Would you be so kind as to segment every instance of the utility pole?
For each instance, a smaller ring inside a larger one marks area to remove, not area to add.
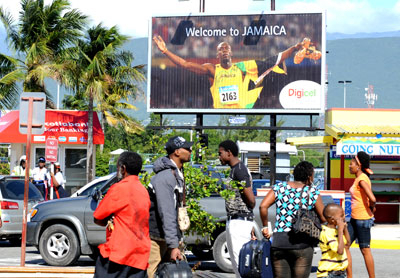
[[[343,83],[344,85],[344,108],[346,108],[346,83],[352,83],[352,81],[348,80],[340,80],[342,81],[338,81],[338,83]]]

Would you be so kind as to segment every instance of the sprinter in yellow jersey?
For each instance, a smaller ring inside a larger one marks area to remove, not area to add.
[[[232,55],[231,46],[226,42],[220,43],[217,48],[217,57],[221,63],[215,65],[210,63],[200,64],[189,62],[173,53],[168,50],[164,41],[160,36],[154,36],[153,40],[156,44],[159,50],[171,60],[175,64],[190,71],[207,76],[211,85],[210,90],[213,100],[213,107],[220,109],[230,109],[234,108],[239,109],[253,108],[253,107],[263,88],[261,85],[263,80],[271,71],[280,74],[286,74],[285,70],[279,67],[286,59],[290,57],[294,50],[298,50],[303,46],[303,42],[291,47],[275,56],[270,58],[265,61],[259,61],[251,60],[232,64]]]

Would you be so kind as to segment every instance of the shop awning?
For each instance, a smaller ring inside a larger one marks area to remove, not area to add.
[[[350,138],[342,139],[337,143],[336,148],[336,154],[341,155],[356,155],[360,151],[364,151],[370,155],[379,156],[400,156],[400,137],[384,137],[380,138],[372,137],[352,137]]]
[[[46,139],[50,137],[58,139],[59,144],[86,144],[88,136],[88,111],[46,110],[45,119],[45,132],[41,135],[32,135],[32,143],[45,143]],[[0,143],[26,143],[27,139],[27,135],[19,133],[19,111],[11,111],[0,118]],[[93,144],[104,144],[104,134],[97,116],[97,113],[93,113]]]
[[[304,137],[295,137],[287,138],[285,142],[288,144],[295,146],[306,145],[317,144],[321,144],[332,145],[334,142],[334,138],[331,136],[306,136]]]
[[[357,125],[351,124],[353,125],[337,124],[326,124],[325,129],[326,133],[338,139],[341,138],[345,138],[355,136],[370,136],[379,135],[383,137],[389,137],[400,136],[400,126],[394,125]]]

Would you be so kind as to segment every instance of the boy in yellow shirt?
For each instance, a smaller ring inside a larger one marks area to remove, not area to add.
[[[348,265],[348,261],[346,252],[345,245],[350,243],[350,238],[345,220],[345,214],[342,207],[333,203],[329,203],[324,209],[323,213],[328,223],[327,225],[323,225],[320,237],[320,247],[322,254],[322,256],[318,266],[317,277],[340,278],[346,278],[346,269]]]

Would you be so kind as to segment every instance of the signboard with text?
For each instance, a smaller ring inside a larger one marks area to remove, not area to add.
[[[359,151],[363,151],[372,156],[400,156],[400,143],[394,144],[383,144],[365,143],[361,144],[349,143],[344,143],[338,142],[336,148],[336,155],[350,155],[355,156]]]
[[[58,140],[54,138],[49,138],[46,140],[45,151],[45,158],[47,162],[57,162],[58,156]]]
[[[321,13],[275,13],[216,15],[161,16],[152,18],[149,37],[149,57],[147,109],[151,112],[258,113],[324,113],[325,99],[324,95],[325,35],[325,14]]]
[[[50,110],[45,110],[45,115],[44,130],[43,134],[32,134],[32,143],[39,144],[45,144],[47,138],[56,138],[59,144],[72,144],[81,145],[87,144],[88,138],[88,131],[89,127],[88,118],[88,111]],[[19,132],[19,111],[11,111],[0,118],[0,142],[15,143],[26,143],[26,135]],[[104,135],[96,112],[93,115],[93,144],[104,144]]]

